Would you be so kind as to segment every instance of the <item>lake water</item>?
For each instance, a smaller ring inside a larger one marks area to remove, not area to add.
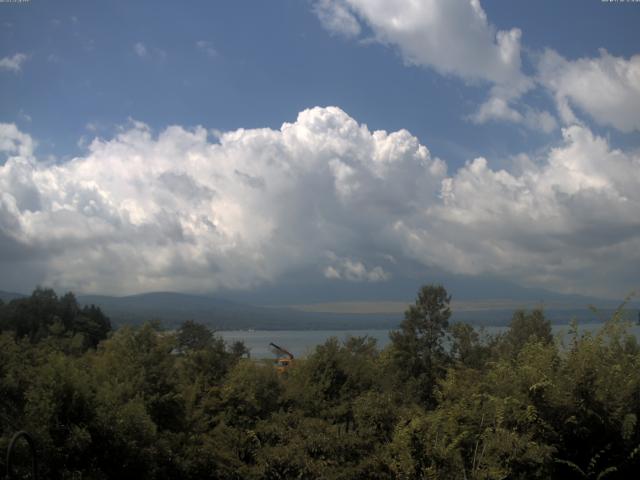
[[[389,330],[290,330],[268,331],[256,330],[254,331],[220,331],[215,333],[222,336],[225,341],[230,342],[241,340],[250,349],[252,358],[273,358],[274,356],[269,345],[270,341],[288,350],[296,357],[301,357],[311,353],[316,346],[321,344],[331,337],[336,337],[340,340],[344,340],[349,336],[363,336],[367,335],[376,339],[378,347],[384,347],[388,342]]]
[[[336,337],[341,341],[351,336],[368,336],[376,339],[379,349],[389,344],[389,330],[384,330],[290,330],[268,331],[261,330],[239,331],[221,331],[217,332],[226,342],[243,341],[250,350],[252,358],[273,358],[274,354],[269,346],[270,341],[286,349],[298,357],[302,357],[312,353],[316,346],[322,344],[331,337]],[[579,325],[580,331],[596,331],[603,325],[601,323],[587,323]],[[570,325],[553,325],[554,334],[566,335]],[[495,334],[505,331],[507,327],[498,327],[491,326],[483,328],[487,334]],[[634,325],[631,330],[640,340],[640,325]]]

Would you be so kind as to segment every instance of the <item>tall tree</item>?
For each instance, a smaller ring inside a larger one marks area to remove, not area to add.
[[[521,350],[527,342],[534,341],[542,342],[544,344],[548,344],[552,342],[553,338],[550,321],[545,318],[543,310],[539,309],[535,309],[529,313],[523,310],[518,310],[513,314],[509,329],[506,335],[506,340],[515,355]]]
[[[451,297],[442,285],[425,285],[419,291],[414,305],[410,306],[405,313],[405,318],[401,324],[399,330],[392,331],[390,335],[395,363],[398,368],[399,378],[412,387],[419,400],[427,406],[433,406],[435,383],[444,373],[446,356],[443,343],[448,327],[448,321],[451,315],[450,305]]]
[[[188,319],[181,326],[178,331],[177,342],[179,348],[184,351],[202,350],[212,345],[214,338],[212,332],[207,326]]]

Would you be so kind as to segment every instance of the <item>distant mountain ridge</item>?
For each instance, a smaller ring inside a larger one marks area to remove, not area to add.
[[[304,312],[282,307],[270,308],[235,302],[224,299],[202,295],[185,294],[173,292],[152,292],[128,296],[116,297],[100,295],[78,295],[78,302],[85,305],[92,304],[99,306],[112,320],[115,324],[135,324],[150,320],[159,320],[169,328],[175,327],[187,320],[192,320],[207,324],[217,330],[248,329],[263,329],[270,330],[307,329],[392,328],[398,324],[400,319],[398,315],[375,314],[371,315]]]
[[[208,325],[217,330],[255,329],[260,330],[317,330],[384,329],[396,328],[402,319],[404,310],[401,302],[378,302],[377,309],[367,308],[376,302],[339,302],[309,305],[284,305],[269,307],[234,301],[213,296],[170,292],[151,292],[120,297],[104,295],[77,295],[78,302],[83,305],[97,305],[110,317],[114,326],[129,324],[140,324],[146,321],[158,320],[167,328],[175,328],[187,320],[194,320]],[[557,293],[548,303],[516,300],[490,300],[452,301],[452,321],[463,321],[478,325],[508,325],[514,310],[521,308],[529,309],[543,306],[547,317],[554,323],[568,323],[573,317],[582,322],[603,322],[620,302],[591,299],[584,297],[568,296],[559,302]],[[26,296],[19,293],[0,291],[0,298],[5,302]],[[630,318],[636,321],[638,304],[634,302],[630,306]],[[590,303],[594,303],[600,308],[594,313],[589,310]],[[411,301],[403,303],[407,306]]]
[[[122,297],[90,295],[77,297],[80,303],[99,305],[116,324],[137,323],[155,319],[172,328],[187,320],[199,321],[220,330],[251,329],[276,330],[372,329],[397,327],[403,317],[403,308],[397,308],[380,312],[351,310],[313,308],[307,309],[296,306],[278,306],[272,307],[258,306],[209,296],[168,292],[155,292]],[[530,309],[542,306],[547,317],[554,323],[567,323],[574,318],[583,322],[603,322],[621,302],[595,300],[598,309],[595,313],[590,310],[588,299],[583,297],[578,300],[570,297],[563,302],[557,300],[546,303],[515,301],[480,301],[452,302],[452,320],[482,325],[508,325],[514,311],[520,308]],[[631,305],[633,319],[637,313],[637,305]]]
[[[12,292],[0,291],[0,300],[6,303],[12,300],[22,298],[26,296],[26,295],[14,292]]]

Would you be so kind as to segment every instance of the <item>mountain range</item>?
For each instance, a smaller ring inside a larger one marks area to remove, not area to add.
[[[370,301],[346,302],[321,302],[302,304],[267,306],[260,306],[213,296],[168,292],[153,292],[127,296],[77,295],[78,303],[85,305],[97,305],[110,317],[114,326],[137,324],[156,319],[166,328],[175,328],[188,319],[207,324],[216,330],[260,329],[265,330],[297,330],[384,329],[395,328],[403,318],[403,312],[411,301],[374,302]],[[480,325],[507,325],[515,309],[543,307],[546,315],[553,323],[567,323],[573,318],[583,322],[596,322],[605,320],[617,306],[616,302],[575,296],[565,297],[555,295],[552,300],[544,302],[522,299],[492,300],[468,300],[452,302],[452,320],[469,322]],[[0,292],[0,299],[5,302],[25,296],[19,293]],[[635,320],[638,314],[637,304],[629,304],[629,316]],[[590,309],[589,305],[597,305],[597,310]]]

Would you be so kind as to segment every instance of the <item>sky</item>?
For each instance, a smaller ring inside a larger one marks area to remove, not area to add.
[[[0,2],[0,290],[28,292],[37,284],[83,293],[128,294],[155,291],[211,293],[288,303],[341,300],[410,298],[421,283],[445,283],[462,296],[510,297],[526,290],[622,299],[640,284],[640,2],[565,0],[527,2],[466,0],[314,0],[150,2],[46,1]]]

